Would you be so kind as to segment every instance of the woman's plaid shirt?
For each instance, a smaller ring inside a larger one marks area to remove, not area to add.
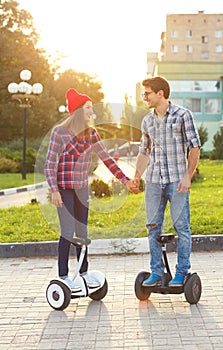
[[[63,188],[76,189],[88,186],[88,176],[92,158],[92,152],[95,151],[96,153],[115,177],[125,184],[129,179],[121,170],[114,161],[103,144],[98,133],[95,129],[91,128],[90,137],[84,137],[80,139],[73,135],[63,126],[57,126],[52,131],[45,164],[45,168],[44,168],[47,181],[52,192],[58,191],[58,186]]]
[[[141,143],[138,151],[143,154],[149,154],[150,156],[147,169],[146,180],[148,182],[164,184],[175,182],[181,180],[185,173],[187,165],[187,149],[201,146],[200,140],[193,116],[190,110],[175,105],[170,102],[169,107],[162,121],[154,111],[145,116],[142,122],[142,132]]]

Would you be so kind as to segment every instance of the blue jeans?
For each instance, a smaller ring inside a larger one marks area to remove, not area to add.
[[[59,188],[60,193],[62,198],[63,204],[62,208],[57,208],[59,218],[60,226],[60,237],[58,247],[58,262],[59,276],[68,276],[68,265],[69,253],[72,239],[76,233],[77,238],[78,237],[86,238],[88,236],[87,229],[88,219],[89,203],[89,196],[88,187],[74,190],[72,189],[65,189]],[[88,268],[88,261],[87,256],[88,252],[86,248],[85,256],[81,268],[80,273],[86,272]],[[79,260],[81,249],[78,247],[76,247],[77,259]]]
[[[164,214],[168,200],[170,203],[170,212],[173,226],[178,235],[178,255],[176,267],[176,273],[185,276],[190,268],[191,239],[190,224],[189,192],[185,193],[178,193],[177,188],[178,182],[163,185],[150,183],[146,183],[145,195],[147,223],[150,254],[150,263],[151,271],[156,274],[162,276],[165,266],[162,257],[162,245],[157,241],[157,237],[162,234],[162,230],[164,219]]]

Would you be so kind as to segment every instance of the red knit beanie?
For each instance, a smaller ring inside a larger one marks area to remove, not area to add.
[[[68,110],[71,115],[75,110],[81,106],[87,101],[92,101],[92,99],[88,96],[87,95],[78,93],[75,89],[71,88],[67,90],[66,95],[67,102],[68,106]]]

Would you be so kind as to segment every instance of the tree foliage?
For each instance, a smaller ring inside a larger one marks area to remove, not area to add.
[[[0,96],[0,145],[12,140],[22,138],[23,122],[23,112],[18,103],[12,100],[7,88],[10,82],[14,82],[18,83],[21,81],[19,75],[21,70],[28,69],[33,73],[29,83],[32,84],[39,82],[43,85],[44,89],[40,97],[34,101],[31,108],[27,110],[27,139],[37,139],[45,136],[46,134],[61,117],[58,111],[58,107],[62,104],[65,104],[65,93],[68,88],[73,87],[82,93],[85,93],[92,97],[94,103],[99,103],[103,101],[104,95],[101,89],[101,83],[85,73],[69,70],[59,74],[55,75],[57,69],[61,70],[60,66],[50,65],[47,53],[42,49],[37,48],[39,36],[34,27],[32,16],[26,11],[18,8],[19,4],[13,0],[0,0],[0,28],[1,32],[0,41],[0,79],[1,83]]]
[[[125,101],[123,111],[121,118],[122,132],[122,137],[126,139],[127,140],[135,141],[139,141],[141,136],[141,126],[142,120],[147,113],[148,113],[148,109],[144,106],[133,106],[129,100],[129,98],[126,94],[125,99]]]
[[[207,142],[208,140],[208,133],[207,128],[204,128],[202,124],[198,129],[198,131],[201,143],[201,146],[202,148],[206,141]]]
[[[28,69],[32,72],[32,77],[29,83],[41,82],[44,86],[45,93],[34,104],[27,114],[27,137],[39,137],[42,132],[46,132],[51,124],[52,118],[54,121],[55,113],[54,113],[56,102],[55,98],[51,96],[50,92],[54,79],[44,51],[35,47],[38,39],[38,35],[34,29],[32,16],[27,11],[18,9],[18,2],[12,1],[1,1],[0,6],[0,26],[1,30],[0,43],[1,50],[0,55],[0,79],[1,83],[0,100],[0,140],[3,142],[22,137],[23,113],[18,104],[12,100],[7,88],[10,82],[17,82],[21,81],[19,75],[21,70]],[[46,109],[49,117],[46,119]],[[41,119],[45,120],[42,123]]]
[[[100,91],[101,89],[101,83],[96,81],[94,77],[92,77],[85,73],[77,71],[70,69],[58,75],[60,76],[55,80],[52,92],[56,99],[61,105],[65,104],[65,93],[70,87],[74,88],[81,93],[89,95],[92,99],[94,104],[101,103],[104,98],[104,94]]]
[[[200,138],[201,144],[201,150],[200,157],[203,158],[204,156],[203,145],[206,144],[204,143],[208,141],[208,133],[207,128],[205,128],[202,124],[198,129],[198,133]]]
[[[213,140],[213,144],[214,148],[212,152],[211,153],[211,159],[223,159],[223,128],[221,128],[220,131],[219,131],[214,135]]]

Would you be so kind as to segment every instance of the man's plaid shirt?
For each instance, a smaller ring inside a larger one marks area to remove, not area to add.
[[[190,149],[194,147],[200,147],[201,145],[197,129],[191,111],[182,107],[175,105],[170,102],[169,107],[162,121],[154,111],[145,116],[142,122],[142,132],[141,143],[139,149],[140,153],[150,155],[146,176],[146,181],[148,182],[164,184],[175,182],[181,180],[185,173],[187,165],[187,149]]]
[[[114,161],[103,144],[97,131],[91,127],[90,138],[84,137],[80,139],[73,135],[63,126],[57,126],[52,131],[47,155],[44,169],[47,181],[52,192],[58,191],[58,186],[67,189],[79,189],[88,185],[88,174],[92,159],[92,152],[95,151],[96,153],[115,177],[125,184],[129,180]]]

